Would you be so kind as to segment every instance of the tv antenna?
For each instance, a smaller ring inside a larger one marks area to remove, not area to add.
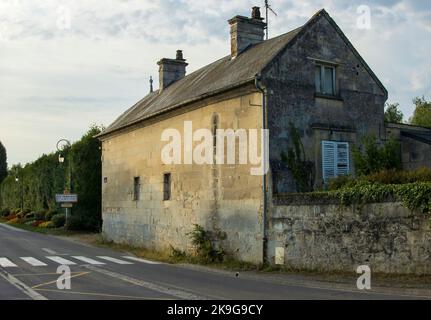
[[[276,12],[271,8],[271,5],[270,5],[268,0],[265,0],[266,19],[266,40],[270,39],[269,38],[269,22],[268,18],[269,14],[269,11],[275,15],[276,16],[278,16]]]

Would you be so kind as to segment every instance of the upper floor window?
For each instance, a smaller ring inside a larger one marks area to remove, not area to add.
[[[333,66],[316,64],[315,69],[315,79],[316,93],[327,95],[336,95],[336,68]]]

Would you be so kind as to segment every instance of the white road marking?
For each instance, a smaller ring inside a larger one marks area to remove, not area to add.
[[[47,256],[46,258],[55,262],[62,265],[76,265],[76,263],[71,261],[58,256]]]
[[[55,255],[58,253],[56,252],[55,251],[48,248],[43,248],[41,249],[49,254],[54,255]]]
[[[17,265],[11,262],[9,259],[5,258],[0,258],[0,267],[6,268],[9,267],[17,267]]]
[[[21,257],[22,260],[33,266],[46,266],[48,265],[43,262],[39,260],[32,257]]]
[[[7,281],[19,290],[30,297],[31,299],[36,300],[47,300],[47,298],[40,294],[35,291],[19,280],[7,272],[3,269],[0,269],[0,277],[4,278]]]
[[[123,265],[132,264],[134,263],[130,262],[114,258],[107,256],[98,256],[98,258],[112,262]]]
[[[124,275],[93,266],[86,265],[85,268],[86,268],[99,273],[121,280],[132,284],[137,286],[144,287],[151,290],[168,295],[176,297],[181,299],[188,300],[204,300],[208,299],[207,297],[198,295],[179,289],[174,288],[171,286],[165,286],[137,279]]]
[[[162,263],[154,261],[152,261],[136,257],[130,256],[122,256],[122,258],[128,259],[130,260],[144,263],[149,264],[157,265],[162,264]]]
[[[93,259],[82,256],[72,256],[73,258],[84,262],[92,265],[104,265],[105,263],[97,261]]]

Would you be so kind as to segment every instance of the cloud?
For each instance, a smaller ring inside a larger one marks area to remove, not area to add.
[[[173,57],[176,49],[183,49],[189,64],[188,73],[228,54],[230,46],[227,20],[235,15],[249,15],[252,5],[262,5],[264,0],[103,0],[50,0],[38,1],[16,0],[0,0],[0,138],[8,149],[9,163],[32,161],[38,156],[54,149],[56,141],[60,138],[78,139],[92,122],[108,124],[150,90],[148,80],[151,75],[157,84],[157,61],[163,57]],[[278,15],[270,15],[270,35],[275,36],[302,25],[319,9],[326,8],[389,90],[391,102],[399,101],[406,116],[412,113],[412,97],[430,94],[429,62],[431,23],[431,5],[428,1],[414,0],[365,0],[353,1],[331,0],[298,1],[290,0],[271,0],[271,5]],[[372,29],[360,30],[356,27],[357,7],[364,4],[371,8]]]

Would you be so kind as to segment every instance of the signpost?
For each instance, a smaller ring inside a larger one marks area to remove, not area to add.
[[[57,203],[60,203],[62,208],[65,208],[66,212],[65,223],[67,229],[68,215],[69,208],[72,208],[74,204],[78,202],[78,195],[76,194],[70,194],[65,191],[65,193],[63,194],[56,194],[55,197]]]

